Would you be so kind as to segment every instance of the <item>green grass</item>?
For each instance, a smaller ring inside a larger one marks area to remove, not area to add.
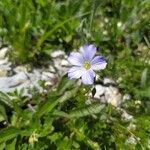
[[[108,150],[112,149],[143,150],[150,148],[150,92],[150,22],[150,0],[104,0],[45,0],[0,0],[0,38],[2,41],[2,46],[11,46],[12,50],[10,54],[10,59],[16,64],[20,64],[33,63],[39,65],[44,64],[45,60],[51,59],[49,54],[57,49],[63,49],[68,55],[74,48],[78,48],[87,43],[93,43],[102,51],[97,51],[102,54],[107,58],[108,66],[104,71],[99,74],[102,78],[107,76],[118,82],[118,87],[122,94],[130,94],[132,99],[121,106],[127,111],[135,117],[136,129],[128,129],[129,122],[122,121],[120,114],[114,107],[95,103],[89,106],[85,105],[87,98],[85,95],[92,87],[77,87],[75,82],[70,81],[64,76],[55,92],[50,90],[47,94],[41,94],[35,93],[32,99],[22,97],[20,93],[15,92],[7,95],[3,93],[0,94],[0,149],[25,150],[29,149],[40,150],[53,149],[64,150],[79,149]],[[128,144],[125,142],[131,135],[137,140],[135,144]],[[136,101],[141,101],[141,105],[137,104]],[[35,109],[31,109],[31,104]],[[38,138],[38,142],[34,141]]]

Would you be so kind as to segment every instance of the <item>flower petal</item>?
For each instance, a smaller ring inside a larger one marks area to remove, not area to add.
[[[83,55],[85,59],[85,60],[90,61],[91,61],[95,54],[96,54],[96,50],[97,51],[95,46],[91,44],[89,45],[85,45],[83,48]]]
[[[95,72],[91,69],[87,71],[85,71],[82,75],[82,82],[87,85],[92,84],[93,84],[95,75]]]
[[[94,70],[101,70],[106,68],[107,63],[104,57],[100,56],[96,56],[91,62],[91,68]]]
[[[83,58],[82,54],[81,54],[77,52],[73,52],[69,55],[68,60],[68,62],[73,65],[78,66],[82,66],[83,64],[84,59]]]
[[[68,74],[69,79],[77,79],[81,77],[84,71],[83,72],[83,68],[79,67],[71,67],[73,68],[69,69]]]

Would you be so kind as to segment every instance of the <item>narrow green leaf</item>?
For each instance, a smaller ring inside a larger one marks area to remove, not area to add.
[[[11,100],[8,95],[0,91],[0,102],[1,102],[11,108],[13,107],[12,101]]]
[[[4,150],[5,148],[5,143],[0,143],[0,150]]]
[[[82,117],[90,115],[99,113],[104,109],[105,105],[103,104],[94,104],[87,106],[87,107],[75,110],[74,110],[69,113],[69,117],[73,118],[75,117],[79,118],[77,117]]]
[[[76,94],[78,90],[78,87],[72,90],[73,91],[68,91],[64,93],[65,94],[56,100],[52,101],[50,100],[48,101],[41,107],[40,108],[37,112],[36,114],[39,118],[40,117],[46,113],[50,112],[50,111],[60,103],[64,103],[63,102],[68,100]]]
[[[1,105],[0,105],[0,121],[7,120],[7,117],[5,108]],[[2,119],[3,117],[3,120],[1,120]]]
[[[6,148],[4,149],[9,150],[16,150],[16,143],[17,139],[15,138],[16,139],[11,140],[6,143]]]
[[[15,137],[22,132],[20,130],[16,128],[11,127],[4,130],[1,130],[0,133],[0,143],[4,142],[11,139]]]
[[[68,78],[65,76],[63,76],[58,86],[57,91],[58,89],[58,94],[62,95],[65,91],[69,90],[74,87],[75,84],[75,80],[69,80],[68,82]]]
[[[69,115],[66,113],[62,111],[56,111],[58,110],[54,111],[52,115],[62,117],[69,118]]]
[[[145,68],[142,73],[141,80],[141,86],[144,87],[146,85],[148,73],[148,68]]]
[[[53,29],[49,31],[45,31],[44,33],[38,41],[37,46],[38,49],[46,39],[47,38],[55,32],[55,31],[66,23],[77,18],[83,17],[84,16],[90,14],[90,12],[87,12],[82,14],[78,16],[69,17],[71,18],[65,20],[62,22],[55,25]]]

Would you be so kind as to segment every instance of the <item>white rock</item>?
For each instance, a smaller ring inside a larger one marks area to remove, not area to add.
[[[27,76],[22,72],[18,74],[11,77],[1,77],[0,80],[0,91],[7,91],[7,92],[11,91],[11,88],[15,87],[24,82],[27,80]]]
[[[41,80],[45,80],[45,81],[49,80],[53,78],[55,78],[55,77],[54,73],[48,72],[43,72],[42,75]]]
[[[0,70],[7,70],[7,71],[11,70],[11,68],[9,64],[5,64],[7,65],[0,65]]]
[[[134,130],[132,131],[136,130],[136,125],[132,123],[131,122],[127,128],[129,130]]]
[[[5,48],[0,49],[0,59],[4,59],[9,49],[8,47],[3,47]]]
[[[114,87],[110,86],[108,87],[106,87],[105,90],[105,98],[107,102],[108,103],[109,103],[116,107],[120,106],[120,105],[122,101],[122,95],[120,94],[118,89]]]
[[[115,84],[115,83],[112,79],[108,78],[104,78],[103,82],[105,85],[108,84]]]
[[[9,87],[13,87],[18,86],[18,85],[23,83],[27,81],[27,79],[28,79],[26,74],[24,72],[20,72],[20,73],[11,77],[7,77],[7,80]]]
[[[1,60],[0,58],[0,65],[3,65],[8,64],[8,58],[6,58],[4,59]]]
[[[137,141],[133,135],[131,135],[125,142],[125,144],[131,144],[136,145],[137,143]]]
[[[128,121],[129,121],[133,120],[133,116],[129,114],[125,111],[123,111],[122,116],[123,120]]]
[[[16,66],[18,67],[14,68],[14,72],[18,73],[23,72],[27,72],[27,68],[24,66]]]
[[[1,77],[0,80],[0,91],[7,92],[11,92],[15,90],[21,91],[19,90],[24,89],[25,89],[25,91],[24,95],[26,95],[30,94],[29,91],[29,89],[35,88],[40,92],[44,91],[43,90],[41,86],[40,88],[39,81],[40,79],[41,81],[41,75],[39,71],[38,70],[34,70],[33,73],[29,73],[21,72],[13,76],[9,77]]]
[[[100,76],[97,74],[96,73],[95,79],[96,81],[100,80]]]
[[[52,86],[53,85],[52,82],[48,81],[47,82],[46,81],[44,85],[47,86]]]
[[[0,69],[0,77],[6,77],[8,73],[8,72],[9,71],[5,70]]]
[[[57,58],[55,58],[54,63],[54,67],[58,70],[60,70],[62,66],[61,65],[61,60]]]
[[[58,57],[66,55],[65,54],[65,52],[60,50],[56,50],[58,51],[53,51],[55,52],[51,53],[51,57],[55,58]]]
[[[50,72],[43,72],[42,75],[44,75],[50,78],[53,78],[54,76],[54,74]]]
[[[100,85],[95,85],[96,92],[94,96],[94,98],[100,99],[101,95],[103,95],[105,92],[105,87],[99,84]]]
[[[54,67],[51,65],[49,65],[49,71],[51,72],[55,72],[56,71]]]
[[[99,84],[95,85],[96,93],[94,93],[94,97],[95,99],[99,99],[102,103],[108,103],[116,107],[119,107],[123,101],[122,100],[122,96],[118,89],[118,88],[115,87],[111,85],[107,86],[106,85],[110,83],[114,83],[113,84],[115,83],[112,79],[106,78],[105,77],[103,81],[104,85]],[[88,95],[91,97],[92,95],[92,93]]]
[[[130,100],[131,99],[131,95],[127,94],[126,93],[123,97],[123,101]]]
[[[64,66],[69,66],[69,64],[67,60],[64,59],[61,61],[61,65]]]
[[[52,61],[54,61],[54,66],[56,69],[56,74],[60,76],[63,76],[66,72],[67,74],[68,68],[69,67],[63,66],[61,64],[62,60],[60,58],[56,58]]]
[[[29,72],[26,66],[17,66],[14,68],[11,67],[11,64],[6,57],[7,49],[4,49],[0,50],[0,58],[4,58],[2,59],[0,59],[0,91],[5,92],[11,92],[15,90],[22,91],[21,89],[24,89],[22,94],[25,95],[30,95],[31,97],[30,92],[32,88],[34,88],[38,90],[39,92],[43,92],[44,91],[42,87],[39,85],[39,81],[42,80],[46,81],[45,85],[54,86],[53,79],[54,79],[60,75],[62,76],[65,72],[66,74],[66,69],[69,69],[65,66],[69,64],[68,63],[64,58],[66,58],[67,57],[64,52],[65,51],[56,51],[51,54],[51,55],[53,58],[53,64],[50,64],[48,68],[40,68],[38,69],[36,68]],[[7,78],[8,70],[10,73],[11,74],[15,72],[17,74]],[[54,63],[54,68],[53,66]],[[63,57],[63,61],[62,59]]]
[[[11,66],[10,68],[11,64],[12,63],[8,63],[7,60],[0,60],[0,77],[3,77],[7,76],[9,70],[10,72],[11,68]]]

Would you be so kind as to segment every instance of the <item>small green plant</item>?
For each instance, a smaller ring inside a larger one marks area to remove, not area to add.
[[[108,64],[106,69],[98,73],[101,78],[108,77],[116,81],[118,87],[122,95],[129,94],[132,98],[122,104],[121,108],[133,116],[133,121],[127,121],[123,120],[119,110],[113,106],[95,101],[91,98],[91,104],[87,106],[86,102],[89,98],[87,93],[91,90],[91,86],[85,86],[77,84],[76,82],[63,76],[58,86],[54,89],[50,89],[46,94],[32,93],[33,98],[24,97],[16,91],[8,94],[0,92],[0,150],[26,150],[30,149],[37,150],[50,150],[48,149],[69,150],[74,149],[113,150],[117,149],[124,150],[141,150],[150,149],[150,69],[150,47],[149,24],[150,8],[149,0],[116,0],[108,0],[104,1],[100,0],[43,0],[0,0],[0,42],[0,47],[7,46],[11,46],[10,57],[16,64],[40,62],[41,65],[46,59],[50,59],[49,54],[56,49],[62,49],[68,54],[73,50],[84,44],[92,43],[98,46],[97,54],[103,53],[106,58]],[[85,64],[88,69],[90,64]]]

